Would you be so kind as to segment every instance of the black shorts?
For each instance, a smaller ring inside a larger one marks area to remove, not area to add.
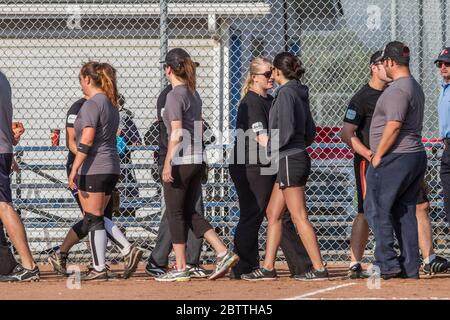
[[[119,179],[119,175],[113,174],[99,174],[95,175],[78,175],[78,188],[80,191],[96,193],[104,193],[107,195],[111,195]]]
[[[363,204],[366,193],[366,176],[367,170],[369,166],[369,162],[364,158],[360,156],[355,155],[354,160],[354,168],[356,181],[357,197],[357,201],[358,213],[364,213]],[[428,192],[428,187],[425,180],[421,180],[421,186],[419,192],[417,203],[418,204],[429,202],[429,200],[427,196]]]
[[[310,173],[311,167],[311,163],[310,158],[307,151],[301,152],[286,156],[280,158],[279,163],[278,173],[275,182],[279,184],[280,189],[284,189],[288,187],[303,187],[305,186]]]
[[[0,154],[0,202],[12,203],[11,181],[10,177],[13,155],[8,153]]]

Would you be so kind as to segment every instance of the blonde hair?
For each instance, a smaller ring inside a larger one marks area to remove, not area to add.
[[[271,65],[272,64],[270,60],[266,58],[261,57],[257,57],[252,60],[249,67],[241,92],[241,99],[246,95],[251,88],[253,83],[252,76],[258,73],[263,65],[267,64]]]

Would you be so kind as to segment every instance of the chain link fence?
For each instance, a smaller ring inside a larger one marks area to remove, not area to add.
[[[49,252],[59,245],[72,224],[80,219],[80,211],[67,188],[65,165],[67,154],[64,129],[66,114],[71,104],[82,96],[78,81],[78,73],[82,63],[92,60],[111,63],[118,71],[119,90],[126,100],[121,112],[123,147],[121,152],[122,170],[119,188],[121,201],[114,220],[124,231],[127,237],[139,246],[153,250],[162,210],[161,191],[154,154],[157,142],[156,99],[165,82],[159,61],[168,48],[184,47],[198,63],[198,90],[203,100],[205,121],[214,132],[223,132],[223,139],[213,139],[208,147],[209,165],[208,181],[204,186],[205,213],[226,243],[232,245],[234,231],[239,215],[236,193],[226,166],[219,161],[232,141],[229,137],[230,129],[234,128],[243,78],[252,57],[261,56],[272,58],[280,51],[288,50],[300,56],[307,69],[304,81],[310,88],[312,110],[319,131],[316,142],[310,150],[313,167],[307,190],[307,204],[325,258],[334,261],[348,261],[351,224],[356,213],[356,194],[351,152],[339,141],[338,134],[346,107],[351,97],[369,78],[368,60],[372,53],[394,39],[406,42],[412,50],[412,72],[422,85],[426,95],[426,113],[424,135],[430,159],[426,178],[429,186],[435,247],[438,253],[449,255],[450,247],[438,174],[441,145],[433,139],[438,139],[438,125],[436,108],[440,78],[432,62],[446,42],[449,28],[446,0],[364,0],[134,0],[3,0],[0,6],[0,70],[6,74],[13,87],[14,119],[24,123],[26,132],[15,152],[21,170],[13,175],[14,202],[23,217],[33,253],[38,260],[45,260]],[[87,243],[81,243],[74,248],[71,258],[76,262],[89,259]],[[61,129],[60,146],[51,146],[51,129]],[[119,251],[109,245],[109,260],[119,259]],[[261,229],[260,251],[265,249],[265,223]],[[212,250],[205,244],[202,257],[208,261]],[[370,241],[366,254],[369,258],[374,244]]]

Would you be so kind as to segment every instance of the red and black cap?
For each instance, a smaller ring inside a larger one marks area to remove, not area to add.
[[[180,66],[187,58],[191,58],[189,54],[184,49],[180,48],[174,48],[169,51],[166,55],[165,59],[160,62],[174,67],[176,68]],[[194,63],[198,68],[199,64],[200,63],[194,62]]]
[[[410,61],[410,51],[409,47],[405,44],[401,42],[397,41],[392,41],[387,44],[384,49],[382,55],[382,60],[391,59],[399,64],[408,65]]]
[[[445,62],[450,63],[450,47],[445,47],[440,53],[438,57],[434,62],[434,63],[441,62]]]

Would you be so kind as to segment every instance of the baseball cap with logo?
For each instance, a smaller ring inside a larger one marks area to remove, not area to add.
[[[445,47],[440,53],[438,57],[434,62],[434,63],[441,62],[445,62],[450,63],[450,47]]]
[[[410,51],[409,47],[405,44],[401,42],[397,41],[392,41],[387,44],[384,49],[382,55],[382,60],[391,59],[397,63],[400,64],[405,65],[409,65],[410,59]]]
[[[160,62],[174,67],[176,68],[180,66],[184,61],[186,58],[190,58],[190,56],[184,49],[180,48],[174,48],[167,53],[165,59]],[[199,64],[200,63],[194,62],[194,63],[198,68]]]

